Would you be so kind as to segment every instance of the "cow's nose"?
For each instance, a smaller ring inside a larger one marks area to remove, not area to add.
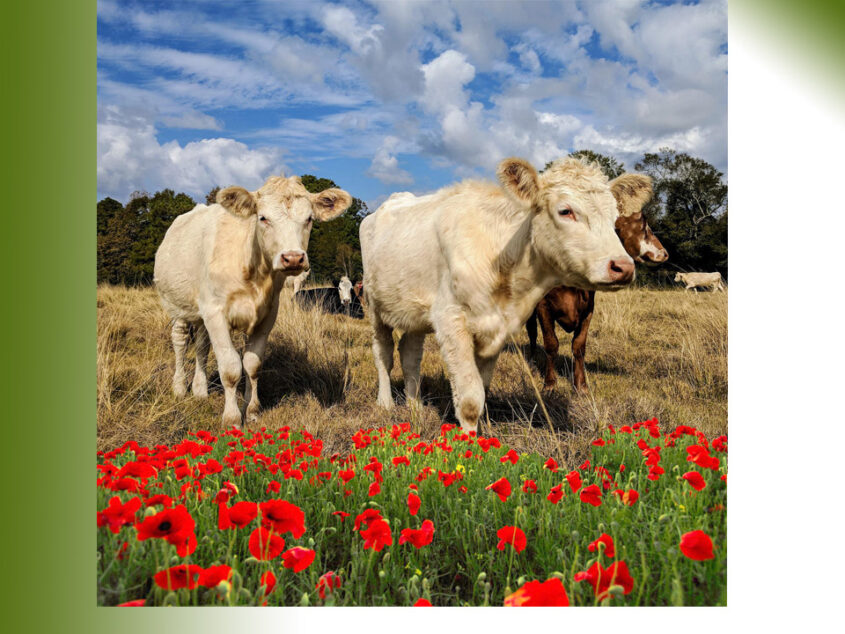
[[[658,261],[663,262],[664,262],[668,260],[669,259],[669,255],[667,250],[666,249],[662,249],[659,254],[660,260]]]
[[[283,252],[280,257],[282,269],[297,269],[304,268],[306,260],[306,254],[302,251],[289,251],[287,252]]]
[[[633,278],[635,269],[633,261],[629,258],[624,259],[611,259],[608,265],[608,272],[611,283],[618,284],[625,284],[631,282]]]

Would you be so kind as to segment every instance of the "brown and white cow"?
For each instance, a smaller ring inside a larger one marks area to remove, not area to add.
[[[685,285],[685,290],[693,289],[694,291],[697,287],[708,288],[715,290],[724,290],[724,284],[720,272],[704,273],[696,272],[684,273],[678,272],[673,280],[676,282],[683,282]]]
[[[184,360],[190,325],[196,326],[196,364],[192,387],[194,396],[207,397],[206,367],[209,339],[214,350],[225,395],[224,424],[238,427],[243,419],[237,405],[237,388],[243,366],[248,378],[245,389],[245,415],[248,423],[256,419],[260,406],[257,394],[257,377],[269,333],[276,319],[280,291],[286,277],[299,274],[310,267],[305,249],[314,220],[330,220],[348,209],[352,199],[347,192],[334,188],[315,194],[308,193],[297,176],[287,178],[275,176],[268,179],[260,189],[250,192],[241,187],[229,187],[218,192],[217,203],[210,206],[201,204],[176,219],[168,230],[156,254],[154,281],[164,307],[173,320],[172,339],[175,353],[174,392],[178,397],[186,394]],[[232,330],[244,331],[248,337],[242,360],[232,342]]]
[[[399,345],[406,395],[410,402],[418,400],[420,365],[425,334],[434,332],[449,374],[457,417],[464,430],[475,430],[498,356],[508,335],[520,328],[538,302],[552,287],[563,284],[589,289],[618,289],[633,281],[635,264],[625,251],[614,230],[618,197],[624,199],[648,181],[645,177],[627,174],[609,183],[598,167],[570,158],[557,161],[541,175],[524,159],[510,158],[502,161],[497,170],[500,185],[469,180],[420,198],[408,193],[394,195],[361,223],[360,233],[364,271],[364,292],[374,333],[373,349],[379,380],[378,403],[386,408],[393,405],[389,375],[393,365],[393,328],[404,331]]]
[[[595,292],[566,286],[560,286],[551,290],[540,302],[526,324],[530,346],[530,357],[534,356],[537,334],[537,320],[540,324],[546,356],[545,375],[545,388],[552,388],[558,380],[554,365],[558,354],[559,344],[554,325],[559,324],[565,331],[573,333],[572,347],[573,363],[573,381],[575,389],[584,393],[587,389],[584,362],[589,325],[594,311]],[[662,263],[668,259],[668,253],[652,231],[641,211],[652,195],[650,181],[642,180],[640,188],[622,197],[620,190],[615,190],[620,214],[615,223],[615,229],[627,253],[639,262]]]

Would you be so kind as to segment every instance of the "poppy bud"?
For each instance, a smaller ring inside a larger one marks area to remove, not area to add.
[[[228,600],[229,594],[231,590],[231,584],[227,580],[223,580],[214,588],[217,593],[218,598],[224,601]]]
[[[233,588],[240,588],[243,583],[242,577],[237,570],[233,570],[230,579],[231,585],[232,583]],[[236,563],[236,558],[234,558]]]
[[[163,606],[167,607],[170,606],[178,606],[178,601],[176,593],[172,591],[168,592],[163,601]]]
[[[158,512],[155,506],[150,506],[145,509],[144,513],[144,517],[146,518],[156,514]]]
[[[616,597],[622,596],[624,593],[624,588],[620,585],[611,585],[608,589],[608,593],[613,596]]]
[[[580,534],[579,531],[575,530],[573,530],[571,534],[572,538],[576,540],[580,538]]]
[[[386,574],[387,573],[383,570],[379,570],[378,577],[381,579],[385,578]]]
[[[550,578],[556,578],[561,580],[562,581],[566,581],[566,577],[563,573],[556,571],[555,571],[551,573]]]
[[[430,585],[431,585],[428,579],[429,578],[423,578],[422,582],[422,586],[425,591],[431,590],[430,589]]]
[[[487,573],[482,571],[478,576],[477,579],[477,583],[486,580],[487,575],[485,574]]]
[[[517,585],[521,587],[521,586],[525,584],[527,580],[527,578],[524,574],[517,579]]]
[[[310,604],[310,598],[308,593],[303,593],[300,603],[301,606],[309,606]]]
[[[419,578],[416,574],[410,578],[408,584],[410,591],[416,591],[417,587],[419,583]]]
[[[313,549],[314,546],[316,542],[315,541],[313,538],[309,537],[307,544],[309,549]]]
[[[382,563],[385,564],[390,561],[390,552],[386,552],[382,560]]]
[[[606,527],[604,523],[602,522],[600,522],[597,527],[599,532],[602,533],[606,532]]]
[[[669,514],[661,514],[663,515],[659,516],[658,521],[659,523],[664,524],[668,522],[671,518]]]
[[[239,597],[244,599],[246,602],[251,603],[252,599],[252,595],[250,591],[246,588],[241,587],[238,593]]]
[[[252,564],[256,564],[261,562],[256,558],[252,556],[245,558],[244,563]]]

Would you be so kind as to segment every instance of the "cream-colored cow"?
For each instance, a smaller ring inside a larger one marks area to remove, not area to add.
[[[694,289],[697,287],[709,288],[713,290],[723,290],[724,286],[722,277],[719,272],[705,273],[684,273],[678,272],[673,280],[676,282],[681,282],[685,283],[685,290]]]
[[[294,177],[271,177],[258,191],[250,192],[241,187],[229,187],[218,192],[216,205],[201,205],[175,219],[156,254],[154,281],[164,307],[173,320],[172,338],[175,354],[174,391],[178,397],[186,394],[184,360],[190,325],[196,326],[196,366],[192,386],[194,396],[207,397],[206,367],[209,339],[214,350],[225,395],[223,424],[239,427],[242,419],[237,403],[237,388],[243,366],[248,378],[245,389],[245,414],[247,422],[256,420],[260,406],[257,394],[257,377],[269,333],[276,319],[280,291],[286,277],[299,274],[310,267],[305,249],[314,220],[331,220],[351,205],[351,195],[335,187],[313,195]],[[242,361],[232,342],[232,330],[244,331],[248,337]]]
[[[389,375],[393,365],[393,328],[404,331],[399,347],[407,397],[411,403],[418,399],[420,364],[425,334],[434,331],[449,373],[457,418],[465,430],[475,430],[496,361],[508,335],[521,327],[542,297],[554,286],[565,285],[588,289],[615,290],[634,279],[634,262],[624,249],[613,228],[620,209],[636,200],[641,207],[652,191],[649,177],[626,173],[610,183],[598,167],[571,158],[559,160],[540,175],[526,160],[511,158],[500,163],[497,172],[500,184],[467,181],[420,198],[408,193],[395,194],[361,223],[360,234],[364,272],[364,291],[374,332],[373,350],[379,379],[378,403],[386,408],[393,405]]]

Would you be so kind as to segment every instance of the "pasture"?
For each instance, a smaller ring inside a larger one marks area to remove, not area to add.
[[[587,343],[586,366],[590,395],[577,396],[571,386],[570,336],[558,329],[562,350],[556,365],[561,378],[553,390],[542,391],[543,348],[540,340],[536,356],[526,363],[528,341],[524,328],[508,343],[499,358],[479,433],[496,436],[518,452],[537,452],[570,468],[588,456],[590,443],[608,424],[626,425],[656,417],[665,431],[680,425],[692,425],[711,437],[727,433],[727,293],[694,293],[676,289],[651,289],[634,287],[613,293],[599,293]],[[427,337],[422,365],[422,410],[405,407],[398,353],[391,378],[398,406],[387,412],[376,405],[377,378],[371,350],[370,322],[302,308],[285,296],[270,338],[258,386],[263,411],[258,425],[271,431],[286,426],[303,429],[325,441],[324,455],[349,452],[349,440],[356,430],[407,422],[427,441],[437,437],[442,422],[455,423],[449,383],[433,336]],[[98,287],[98,401],[97,446],[108,451],[131,439],[147,446],[180,442],[190,430],[222,431],[223,396],[212,351],[209,362],[209,399],[176,399],[171,392],[173,361],[169,321],[153,288]],[[189,346],[187,374],[193,371],[193,346]]]

